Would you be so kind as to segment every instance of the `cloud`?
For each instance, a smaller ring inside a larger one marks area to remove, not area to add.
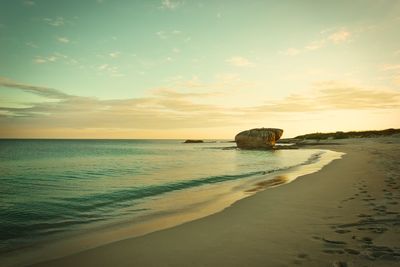
[[[39,64],[43,64],[49,62],[44,58],[40,57],[36,57],[33,61],[35,62],[33,63]]]
[[[322,40],[313,41],[307,45],[306,44],[305,50],[316,50],[324,47],[326,43],[326,40],[322,39]]]
[[[235,56],[226,60],[230,65],[238,67],[246,67],[253,66],[254,64],[246,58],[239,56]]]
[[[33,61],[34,63],[38,64],[51,63],[60,61],[68,65],[75,65],[79,63],[79,61],[66,55],[56,52],[46,56],[36,56]]]
[[[389,79],[390,80],[397,86],[399,86],[400,84],[400,64],[385,64],[381,66],[380,70],[384,72],[385,72],[385,76],[382,78],[385,80]]]
[[[37,4],[33,1],[31,0],[27,0],[22,3],[26,6],[34,6]]]
[[[98,70],[104,70],[108,68],[108,64],[103,64],[99,66],[98,65]]]
[[[345,30],[340,30],[338,31],[337,31],[328,36],[328,40],[329,40],[336,44],[348,41],[351,36],[351,33],[349,31]]]
[[[38,47],[35,43],[31,42],[27,42],[26,45],[32,48],[38,48]]]
[[[191,41],[191,37],[179,30],[175,29],[173,30],[160,30],[156,32],[155,33],[155,34],[159,39],[164,40],[172,40],[176,42],[179,42],[186,43]]]
[[[327,29],[320,32],[320,34],[324,36],[323,37],[317,40],[312,41],[303,47],[301,48],[289,48],[283,51],[281,51],[278,53],[287,56],[295,56],[308,51],[312,51],[320,49],[325,47],[329,45],[330,44],[339,44],[344,43],[350,40],[352,33],[349,31],[345,29]]]
[[[3,77],[0,77],[0,86],[9,88],[13,88],[21,90],[27,92],[35,94],[41,96],[53,99],[66,99],[71,97],[73,97],[60,91],[55,89],[46,87],[30,85],[17,82],[11,80]]]
[[[105,63],[98,66],[97,65],[97,69],[100,73],[104,74],[105,73],[112,77],[121,77],[125,76],[124,74],[120,72],[118,67]]]
[[[64,18],[62,17],[58,17],[54,18],[44,18],[43,21],[47,24],[54,27],[57,27],[65,25],[66,22]]]
[[[215,103],[220,103],[226,98],[225,94],[214,92],[185,92],[174,90],[170,88],[160,88],[152,90],[150,94],[139,98],[103,100],[92,97],[85,97],[67,94],[59,90],[47,87],[31,85],[0,78],[0,87],[12,88],[58,101],[45,101],[38,103],[27,103],[23,98],[24,107],[14,107],[0,106],[0,123],[4,129],[19,129],[19,133],[26,132],[36,129],[76,129],[82,132],[89,129],[128,130],[171,130],[197,128],[237,127],[239,125],[259,123],[267,117],[272,118],[288,116],[297,118],[302,114],[307,114],[325,111],[334,111],[387,110],[400,110],[400,91],[376,88],[368,88],[332,81],[328,81],[316,83],[313,89],[303,94],[293,94],[276,101],[265,99],[266,104],[246,107],[239,107],[233,104],[229,105],[210,104],[209,100],[219,100]],[[236,77],[226,77],[231,79]]]
[[[35,63],[40,64],[48,63],[52,62],[56,62],[58,59],[59,58],[53,55],[49,55],[51,56],[45,57],[37,56],[34,60]]]
[[[156,35],[161,39],[166,39],[167,38],[167,34],[163,31],[160,31],[156,32]]]
[[[161,8],[163,9],[174,10],[183,4],[182,3],[182,2],[171,0],[162,0],[161,4]]]
[[[196,91],[200,90],[208,92],[213,91],[214,96],[219,95],[219,96],[224,95],[222,92],[226,92],[228,90],[231,92],[238,91],[242,89],[246,89],[254,87],[255,83],[243,81],[238,74],[234,73],[220,73],[215,75],[214,81],[210,82],[205,82],[200,79],[197,75],[193,75],[193,76],[189,78],[185,78],[181,75],[174,76],[169,78],[165,80],[171,88],[186,90]]]
[[[108,53],[110,54],[108,55],[112,58],[116,58],[119,57],[121,53],[117,51],[115,52]]]
[[[299,49],[293,48],[289,48],[284,51],[282,51],[279,53],[287,56],[294,56],[298,55],[301,51]]]
[[[70,42],[70,40],[68,38],[64,37],[59,37],[58,36],[57,41],[61,43],[65,43],[65,44]]]
[[[64,94],[57,90],[35,86],[28,86],[13,82],[5,82],[2,86],[19,89],[35,94],[55,99],[59,99],[62,101],[54,102],[32,103],[30,107],[16,108],[0,107],[1,112],[9,124],[13,122],[26,123],[26,127],[35,127],[40,125],[44,127],[56,128],[60,127],[75,128],[119,128],[142,129],[174,129],[180,127],[197,127],[203,124],[218,126],[230,119],[226,116],[224,110],[215,106],[196,102],[195,99],[203,98],[209,96],[209,94],[197,93],[182,93],[167,89],[162,89],[154,90],[152,94],[148,97],[129,99],[101,100],[93,98],[74,96]],[[219,112],[218,116],[215,112]]]
[[[400,109],[400,92],[393,90],[377,88],[366,88],[336,81],[324,81],[322,82],[315,83],[313,91],[302,94],[292,94],[280,101],[278,101],[254,108],[252,110],[260,112],[272,112],[276,113],[285,112],[300,112],[323,111],[348,110],[358,110],[385,109]]]
[[[384,71],[400,71],[400,64],[385,64],[380,68]]]

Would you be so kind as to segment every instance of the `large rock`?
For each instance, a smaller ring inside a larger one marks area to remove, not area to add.
[[[248,130],[238,133],[235,137],[235,141],[238,148],[245,149],[272,149],[275,144],[277,140],[279,140],[283,133],[283,129],[269,128],[257,128]]]

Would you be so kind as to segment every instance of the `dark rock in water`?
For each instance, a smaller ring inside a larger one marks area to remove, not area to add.
[[[279,140],[283,133],[283,129],[269,128],[257,128],[248,130],[238,133],[235,137],[235,141],[238,148],[245,149],[272,149],[274,146],[277,140]]]
[[[202,143],[205,141],[201,140],[195,140],[187,139],[189,140],[185,140],[184,143]]]

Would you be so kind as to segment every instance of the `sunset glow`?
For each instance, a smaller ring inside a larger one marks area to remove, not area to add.
[[[33,1],[1,1],[0,7],[0,137],[13,138],[222,138],[231,139],[239,131],[253,127],[277,127],[285,130],[284,137],[313,132],[395,128],[400,126],[400,1],[250,1],[86,1],[78,2],[37,0]]]

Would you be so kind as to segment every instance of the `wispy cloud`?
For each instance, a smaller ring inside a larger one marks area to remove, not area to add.
[[[59,61],[69,65],[75,65],[79,63],[80,62],[76,59],[66,55],[58,52],[55,52],[46,56],[36,56],[33,60],[34,63],[38,64],[51,63]]]
[[[120,56],[121,52],[117,51],[109,53],[109,56],[112,58],[116,58]]]
[[[293,48],[289,48],[284,51],[282,51],[279,53],[287,56],[294,56],[298,55],[301,51],[299,49]]]
[[[306,45],[304,49],[307,50],[316,50],[322,48],[326,45],[326,40],[324,39],[320,40],[318,40],[310,42],[308,45]]]
[[[352,110],[381,109],[400,109],[400,92],[394,90],[378,88],[367,88],[341,82],[333,81],[322,81],[314,84],[314,87],[312,91],[304,94],[292,94],[280,101],[253,108],[250,110],[261,112],[301,112],[339,110]]]
[[[301,48],[289,48],[283,51],[280,51],[279,54],[290,56],[295,56],[305,52],[310,51],[317,50],[326,47],[330,44],[339,44],[347,42],[351,39],[352,33],[345,29],[328,29],[320,32],[322,36],[321,38],[316,40],[312,41],[303,47]]]
[[[44,18],[43,21],[47,24],[54,27],[58,27],[62,26],[66,24],[66,20],[62,17],[58,17],[54,18]]]
[[[61,43],[65,43],[65,44],[70,42],[70,40],[66,37],[57,37],[57,41]]]
[[[329,40],[336,44],[348,41],[351,35],[351,33],[349,31],[345,30],[340,30],[338,31],[337,31],[328,36],[328,40]]]
[[[120,72],[119,68],[116,66],[105,63],[98,66],[97,67],[97,71],[98,71],[103,74],[107,74],[112,77],[121,77],[125,76],[124,74]]]
[[[159,31],[155,33],[160,39],[167,39],[174,36],[181,35],[182,33],[181,31],[177,30],[174,30],[170,31]]]
[[[382,64],[381,70],[386,71],[400,71],[400,64],[384,64],[383,66]]]
[[[226,60],[226,62],[233,66],[240,67],[247,67],[252,66],[255,64],[248,59],[244,57],[239,56],[235,56]]]
[[[65,94],[60,91],[44,87],[34,86],[30,86],[2,79],[0,85],[6,87],[18,89],[53,99],[58,99],[61,101],[53,102],[32,103],[30,107],[16,108],[0,107],[0,109],[6,117],[12,119],[10,122],[29,118],[28,124],[36,122],[43,126],[55,128],[61,127],[106,128],[156,129],[174,129],[178,127],[196,127],[200,124],[212,125],[216,126],[221,124],[220,118],[225,117],[224,110],[216,106],[198,103],[194,100],[209,97],[209,94],[203,93],[186,93],[178,92],[168,89],[162,89],[154,90],[152,94],[148,97],[129,99],[101,100],[94,98],[74,96]],[[211,112],[219,112],[220,114],[214,118],[210,119],[214,114]]]
[[[384,76],[381,78],[384,80],[388,80],[392,82],[396,85],[399,86],[400,86],[400,64],[383,64],[380,68],[381,71],[384,72]]]
[[[55,56],[53,55],[49,55],[51,56],[45,57],[39,56],[35,57],[34,62],[38,64],[42,64],[51,62],[55,62],[59,59]]]
[[[39,64],[43,64],[48,62],[47,59],[40,57],[36,57],[33,61],[35,62],[33,63]]]
[[[26,45],[32,48],[38,48],[38,45],[34,44],[36,43],[31,42],[27,42]]]
[[[183,4],[184,3],[180,1],[170,0],[162,0],[161,3],[161,8],[163,9],[174,10]]]
[[[334,81],[328,81],[316,83],[310,92],[303,94],[292,94],[280,100],[273,101],[265,99],[266,104],[248,107],[227,106],[207,104],[207,99],[222,98],[227,96],[212,92],[183,92],[167,88],[159,88],[154,90],[147,96],[138,98],[102,100],[91,97],[85,97],[67,94],[57,89],[26,84],[0,78],[0,87],[12,88],[58,101],[46,101],[39,103],[31,103],[27,106],[21,107],[12,107],[0,106],[1,115],[0,122],[5,127],[20,127],[25,131],[37,127],[49,129],[66,128],[83,129],[161,129],[204,128],[238,125],[249,122],[256,122],[268,115],[270,116],[321,111],[353,110],[358,112],[362,110],[379,110],[388,109],[395,110],[400,109],[400,92],[395,90],[376,88],[367,88]],[[103,70],[109,67],[104,65]]]
[[[69,98],[73,96],[71,96],[60,91],[56,89],[40,86],[31,85],[18,82],[2,77],[0,77],[0,86],[5,87],[19,89],[23,91],[29,92],[37,95],[53,99],[58,99],[60,100]]]
[[[156,35],[161,39],[166,39],[167,37],[167,36],[166,32],[162,31],[158,31],[157,33],[156,31]]]
[[[228,90],[231,92],[254,87],[254,83],[245,81],[242,80],[238,74],[234,73],[220,73],[215,75],[214,80],[210,82],[206,82],[200,79],[199,75],[194,75],[188,78],[186,78],[181,75],[174,76],[169,78],[165,80],[171,88],[187,90],[202,90],[207,92],[212,91],[217,95],[223,95],[221,92]]]
[[[27,1],[23,1],[23,4],[26,6],[33,6],[37,4],[33,1],[31,0],[25,0]]]

